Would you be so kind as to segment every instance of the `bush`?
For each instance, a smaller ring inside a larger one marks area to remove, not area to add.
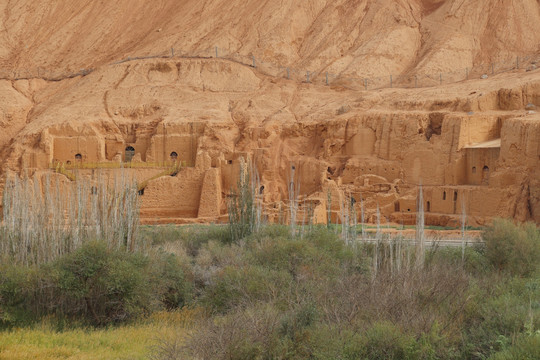
[[[142,226],[139,230],[139,242],[151,244],[155,246],[162,246],[173,243],[180,243],[186,250],[189,255],[196,256],[201,248],[203,246],[213,240],[223,243],[231,243],[230,236],[230,231],[228,227],[223,225],[209,225],[204,226],[198,225],[181,226],[175,225],[161,225],[157,226]]]
[[[471,291],[469,296],[472,300],[467,305],[463,314],[465,320],[464,327],[464,337],[465,351],[470,355],[475,354],[479,356],[487,357],[495,351],[502,351],[516,335],[528,331],[533,331],[540,327],[540,304],[537,299],[540,299],[540,287],[537,280],[518,278],[509,278],[503,277],[497,280],[497,285],[493,287],[494,278],[488,279],[484,289],[478,288]]]
[[[243,306],[261,301],[277,301],[281,297],[286,297],[291,281],[290,275],[286,272],[266,269],[256,266],[249,265],[239,268],[231,266],[226,267],[218,277],[215,282],[208,287],[203,300],[213,311],[224,312],[240,305]]]
[[[516,343],[509,348],[495,354],[488,359],[493,360],[529,360],[540,359],[540,333],[537,333],[531,336],[521,336],[517,339]]]
[[[495,219],[492,225],[485,230],[483,236],[486,246],[486,256],[493,266],[500,271],[506,271],[513,275],[527,276],[534,272],[538,267],[540,263],[540,234],[535,224],[531,223],[516,225],[509,220]]]
[[[183,265],[177,255],[160,252],[150,257],[149,265],[151,266],[150,279],[153,288],[153,292],[158,298],[158,307],[162,305],[168,310],[172,310],[180,308],[186,305],[191,301],[193,292],[192,279],[187,279],[184,270]]]
[[[433,252],[429,253],[426,259],[426,264],[430,265],[445,264],[449,266],[460,268],[461,267],[469,273],[480,275],[481,274],[487,274],[492,269],[489,262],[485,256],[485,249],[479,246],[477,247],[465,247],[464,258],[462,258],[462,252],[461,248],[447,247],[442,247]]]
[[[382,360],[395,359],[417,359],[416,353],[417,349],[417,345],[414,337],[404,333],[397,327],[389,323],[376,323],[359,338],[356,343],[352,343],[348,345],[345,351],[347,359],[367,359],[374,360],[378,359]]]
[[[86,244],[78,250],[58,260],[50,266],[57,289],[58,298],[56,306],[62,315],[82,318],[93,325],[100,325],[127,320],[149,312],[154,294],[151,283],[147,273],[148,259],[139,254],[134,254],[109,249],[105,243],[99,242],[91,242]]]
[[[184,305],[191,299],[191,286],[184,278],[182,267],[176,256],[159,253],[150,257],[137,253],[128,253],[122,250],[110,249],[104,242],[89,242],[71,254],[66,255],[51,263],[31,268],[5,264],[0,271],[0,322],[4,327],[25,325],[45,315],[56,315],[58,319],[67,318],[98,326],[129,320],[161,308],[174,309]]]
[[[35,316],[36,311],[33,300],[35,297],[35,293],[38,288],[38,279],[37,272],[33,269],[22,266],[12,266],[4,263],[0,268],[0,324],[2,328],[16,326],[21,326],[30,323]]]
[[[285,358],[280,355],[281,347],[277,331],[279,324],[280,314],[273,306],[265,304],[258,304],[246,309],[236,308],[226,315],[204,320],[193,332],[183,348],[175,349],[175,351],[166,353],[160,350],[155,358],[159,359],[177,359],[186,358],[239,360],[246,359],[268,359]]]

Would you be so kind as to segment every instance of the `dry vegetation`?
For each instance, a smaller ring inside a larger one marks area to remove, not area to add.
[[[532,359],[539,357],[540,327],[540,233],[534,224],[518,225],[499,219],[484,234],[485,248],[425,249],[421,224],[414,244],[384,237],[378,231],[376,244],[358,241],[354,221],[346,225],[315,226],[311,224],[302,226],[264,225],[257,211],[256,187],[244,167],[243,179],[231,197],[230,209],[237,207],[238,213],[231,216],[229,226],[140,227],[136,243],[148,246],[130,246],[126,236],[130,231],[96,233],[92,226],[81,226],[105,241],[94,241],[86,237],[74,242],[78,235],[69,222],[53,221],[58,214],[44,212],[45,225],[50,227],[42,240],[17,247],[21,239],[34,239],[39,235],[16,231],[7,223],[19,215],[32,216],[30,209],[39,209],[51,195],[31,199],[32,189],[37,193],[39,187],[28,180],[16,180],[9,186],[3,225],[3,260],[0,266],[0,324],[4,335],[0,341],[0,355],[23,358],[21,354],[36,354],[40,357],[67,356],[75,351],[108,351],[97,345],[92,350],[93,336],[103,336],[102,347],[110,346],[110,356],[149,357],[156,359],[339,359]],[[137,346],[137,354],[121,345],[111,346],[121,333],[145,333],[157,325],[166,327],[167,336]],[[92,196],[101,197],[109,214],[118,210],[110,204],[128,204],[126,195],[134,186],[119,181],[118,191],[106,190],[88,191],[89,195],[76,204],[91,204]],[[76,183],[69,193],[54,193],[58,204],[83,196],[85,185]],[[80,205],[73,210],[67,206],[61,207],[64,219],[77,219],[70,214],[96,214]],[[80,329],[88,329],[88,344],[69,344]],[[51,238],[68,246],[50,254]],[[82,224],[95,225],[96,217],[83,217]],[[14,338],[22,339],[19,345],[14,344]],[[37,349],[35,343],[46,337]]]
[[[77,249],[86,241],[99,239],[106,242],[113,248],[125,248],[131,251],[136,250],[135,234],[139,220],[139,202],[136,183],[122,174],[113,179],[104,179],[100,176],[94,181],[87,179],[79,179],[68,184],[60,183],[58,176],[52,181],[48,176],[41,182],[38,178],[18,177],[8,177],[2,199],[3,216],[0,225],[0,258],[26,265],[46,263]]]

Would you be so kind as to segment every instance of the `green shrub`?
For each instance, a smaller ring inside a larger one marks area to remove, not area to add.
[[[266,269],[258,266],[249,265],[239,268],[232,266],[226,267],[218,276],[214,283],[208,287],[204,296],[203,301],[212,309],[219,312],[224,312],[237,306],[243,306],[262,301],[278,301],[281,297],[286,297],[291,281],[290,275],[286,272]]]
[[[372,360],[405,359],[416,359],[417,346],[415,338],[403,332],[397,327],[389,323],[384,322],[375,324],[360,337],[357,342],[349,344],[345,350],[346,358],[351,359],[368,359]]]
[[[32,301],[35,297],[35,293],[38,286],[38,278],[35,269],[22,266],[3,264],[0,268],[0,327],[22,326],[32,322],[36,315],[36,309]]]
[[[294,279],[300,276],[307,278],[334,277],[341,272],[343,266],[350,265],[354,261],[353,252],[342,243],[335,235],[330,233],[324,228],[322,230],[318,230],[302,239],[292,239],[280,236],[275,238],[267,237],[262,239],[258,242],[249,244],[249,260],[257,265],[277,270],[285,270],[289,272]]]
[[[154,294],[148,274],[148,259],[139,254],[132,254],[121,251],[109,249],[105,243],[99,242],[90,242],[74,252],[51,264],[51,271],[55,277],[54,281],[57,287],[58,301],[58,310],[62,315],[84,319],[95,325],[100,325],[127,320],[146,313],[150,310]]]
[[[224,243],[230,243],[230,231],[228,227],[223,225],[191,225],[187,226],[167,225],[156,225],[152,226],[142,226],[139,230],[139,240],[143,243],[149,243],[155,245],[164,245],[168,243],[172,243],[179,242],[183,245],[190,256],[196,256],[203,245],[214,240]]]
[[[154,310],[162,308],[172,309],[184,306],[191,299],[191,284],[185,278],[182,266],[177,257],[171,254],[157,253],[150,257],[137,253],[128,253],[122,250],[110,249],[104,242],[89,242],[71,254],[65,255],[52,263],[30,268],[4,264],[0,270],[0,322],[4,327],[25,325],[37,320],[44,315],[55,315],[60,322],[64,318],[98,326],[130,320]]]
[[[516,225],[509,220],[495,219],[493,224],[484,231],[483,236],[486,246],[486,256],[493,266],[500,271],[506,271],[512,274],[524,276],[529,275],[537,269],[540,263],[540,234],[535,224],[531,223]]]
[[[173,254],[169,254],[160,252],[150,257],[149,265],[151,268],[150,275],[150,279],[153,289],[153,293],[158,296],[158,302],[164,306],[167,310],[171,310],[185,306],[192,300],[192,281],[188,281],[184,272],[183,266],[180,262],[179,258]]]
[[[430,265],[443,264],[456,267],[461,267],[469,273],[476,274],[487,274],[491,269],[490,264],[485,255],[485,249],[482,247],[465,247],[464,258],[462,261],[462,252],[461,248],[447,247],[442,247],[434,251],[429,253],[426,259],[426,264]]]
[[[488,359],[493,360],[535,360],[540,359],[540,332],[533,335],[524,335],[520,336],[514,344],[508,348],[499,352],[495,354]]]
[[[540,327],[540,286],[536,285],[538,280],[523,278],[503,278],[497,279],[497,285],[485,284],[486,288],[477,288],[470,292],[469,298],[471,298],[463,314],[465,320],[464,329],[464,336],[465,352],[470,355],[475,354],[479,356],[487,357],[495,351],[502,351],[516,335],[528,331],[534,331]],[[491,278],[486,281],[493,282],[495,278]]]

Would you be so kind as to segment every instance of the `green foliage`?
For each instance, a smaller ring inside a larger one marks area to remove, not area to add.
[[[240,268],[233,266],[225,267],[214,283],[207,288],[203,301],[210,306],[212,310],[217,311],[222,313],[239,305],[248,305],[255,302],[276,300],[282,296],[286,296],[291,279],[290,275],[285,271],[270,270],[259,266],[248,265]]]
[[[526,333],[533,333],[540,328],[540,287],[537,279],[509,278],[503,277],[498,279],[490,278],[487,282],[496,282],[498,285],[487,284],[483,287],[472,288],[468,296],[475,300],[469,302],[463,313],[466,327],[464,334],[467,347],[464,351],[468,354],[483,358],[487,357],[495,351],[504,350],[510,343],[515,334]]]
[[[528,276],[536,270],[540,264],[540,233],[535,224],[531,223],[516,225],[508,220],[496,219],[491,226],[484,231],[483,236],[486,246],[486,256],[493,266],[500,271],[506,271],[512,274],[524,276]]]
[[[426,261],[429,265],[430,263],[437,264],[447,264],[448,266],[461,267],[469,273],[478,274],[487,274],[490,270],[490,263],[485,255],[485,249],[482,247],[465,247],[464,262],[462,259],[462,251],[460,248],[448,247],[446,248],[441,248],[434,252],[429,252]]]
[[[89,242],[74,252],[60,258],[52,263],[33,268],[28,268],[6,265],[0,275],[0,319],[4,326],[17,326],[26,324],[44,315],[52,314],[58,317],[78,320],[92,325],[99,326],[121,322],[139,317],[152,311],[164,307],[171,309],[183,306],[190,298],[191,287],[185,281],[181,265],[174,255],[159,254],[151,258],[138,253],[127,253],[121,250],[110,249],[104,242]]]
[[[180,308],[189,304],[192,299],[192,294],[193,290],[192,281],[187,279],[185,274],[183,265],[178,257],[169,253],[160,252],[150,257],[149,262],[150,267],[149,272],[150,281],[152,285],[154,296],[157,296],[158,304],[162,304],[167,310],[172,310]]]
[[[232,190],[227,204],[228,211],[230,236],[229,240],[234,242],[244,238],[252,233],[257,227],[257,216],[255,188],[251,181],[250,170],[243,160],[240,163],[240,174],[236,190]]]
[[[139,229],[139,242],[146,243],[156,246],[162,246],[173,243],[179,244],[186,249],[187,253],[192,256],[196,256],[202,246],[214,240],[224,243],[231,243],[231,236],[229,227],[224,225],[187,225],[183,226],[173,225],[160,225],[156,226],[141,226]]]
[[[404,359],[416,359],[417,344],[413,337],[402,332],[399,328],[392,324],[383,322],[375,324],[365,332],[357,344],[351,344],[346,351],[348,358],[367,359],[373,360]]]
[[[81,317],[94,325],[100,325],[127,320],[149,312],[152,299],[152,288],[145,271],[148,266],[148,260],[142,256],[108,249],[105,243],[98,242],[92,242],[85,245],[80,249],[60,259],[51,265],[50,269],[54,276],[54,282],[57,288],[58,304],[54,304],[60,313],[69,317]]]
[[[531,335],[521,335],[514,344],[503,350],[493,355],[488,359],[493,360],[535,360],[540,359],[540,331],[535,334]]]
[[[0,323],[5,327],[25,325],[42,315],[93,325],[116,324],[163,308],[198,307],[200,317],[191,330],[190,338],[167,344],[167,355],[156,353],[156,358],[250,359],[486,359],[535,358],[540,326],[540,270],[534,270],[531,257],[524,260],[527,271],[520,270],[523,250],[538,231],[533,227],[503,224],[503,232],[489,228],[486,232],[496,242],[509,235],[513,245],[505,248],[507,260],[495,266],[494,248],[467,248],[462,261],[461,249],[439,248],[428,253],[424,268],[381,266],[376,274],[369,272],[374,256],[369,246],[348,246],[324,226],[315,226],[301,236],[292,236],[285,226],[270,226],[234,242],[222,239],[231,234],[227,226],[156,227],[157,235],[150,232],[144,236],[156,245],[145,254],[113,250],[101,243],[88,243],[78,250],[51,263],[32,267],[18,267],[5,263],[0,266]],[[387,242],[378,255],[381,262],[391,253]]]
[[[35,269],[22,266],[3,264],[0,267],[0,327],[7,327],[26,324],[31,322],[35,317],[35,307],[32,300],[34,299],[39,283],[39,276]]]

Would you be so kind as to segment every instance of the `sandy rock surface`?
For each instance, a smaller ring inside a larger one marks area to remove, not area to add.
[[[147,181],[142,198],[142,218],[148,222],[204,222],[225,219],[227,197],[237,182],[243,158],[250,160],[259,175],[257,189],[269,221],[280,221],[287,213],[291,180],[298,187],[301,206],[297,219],[326,221],[326,208],[331,208],[332,220],[339,222],[352,198],[357,217],[363,202],[367,220],[373,221],[378,204],[385,222],[414,223],[418,185],[423,186],[427,222],[434,225],[458,225],[463,211],[471,225],[483,225],[496,215],[540,222],[540,114],[540,70],[536,70],[536,60],[540,60],[540,4],[536,1],[417,0],[263,1],[156,1],[122,0],[111,2],[81,1],[64,2],[19,0],[0,3],[0,179],[0,190],[6,175],[25,172],[38,178],[50,172],[50,163],[74,163],[78,159],[112,174],[119,170],[101,169],[103,163],[133,160],[154,167],[177,159],[186,165],[179,173]],[[160,171],[140,170],[138,178],[152,177]]]

